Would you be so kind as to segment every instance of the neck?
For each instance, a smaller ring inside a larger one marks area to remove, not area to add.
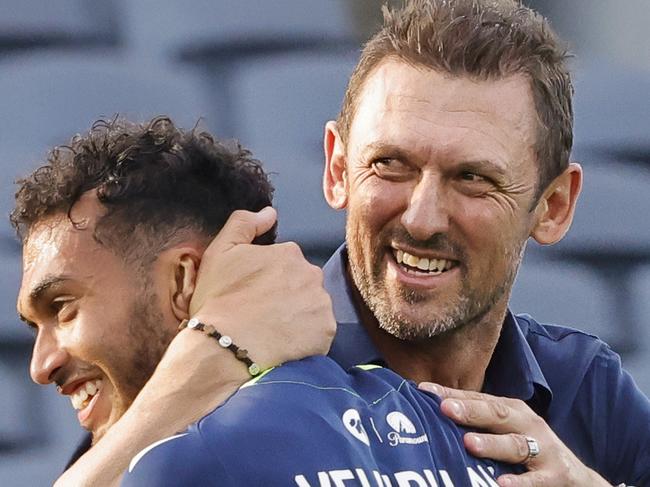
[[[467,390],[481,391],[483,385],[486,371],[496,346],[505,318],[507,306],[507,298],[495,306],[485,314],[473,322],[463,324],[455,329],[428,339],[409,341],[397,338],[383,330],[355,288],[355,297],[361,313],[362,324],[389,367],[404,377],[419,382],[434,382],[444,386]]]

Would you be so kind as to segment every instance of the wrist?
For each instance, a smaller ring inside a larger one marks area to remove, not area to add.
[[[236,344],[231,336],[220,331],[212,325],[204,323],[199,318],[195,317],[188,320],[183,320],[179,326],[179,331],[188,328],[200,332],[213,339],[213,343],[225,350],[229,350],[237,360],[245,365],[250,376],[254,377],[258,375],[262,372],[261,368],[249,355],[248,350]]]

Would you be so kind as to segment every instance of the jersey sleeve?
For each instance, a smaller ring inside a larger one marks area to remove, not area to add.
[[[602,406],[601,414],[594,414],[603,423],[598,430],[606,432],[601,441],[603,455],[602,464],[608,465],[608,471],[612,472],[610,481],[615,483],[624,482],[633,485],[650,485],[650,400],[639,390],[631,376],[622,368],[620,357],[608,347],[604,346],[589,371],[583,386],[590,388],[590,394],[597,395]],[[606,387],[595,387],[594,384],[606,384]],[[603,409],[607,414],[602,414]]]
[[[121,483],[121,487],[184,487],[193,485],[226,487],[234,486],[219,461],[204,444],[199,434],[190,431],[178,434],[161,440],[150,445],[137,454],[131,461]]]

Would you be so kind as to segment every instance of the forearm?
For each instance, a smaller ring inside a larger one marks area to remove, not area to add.
[[[106,434],[102,439],[87,452],[69,469],[57,480],[54,487],[91,486],[96,485],[115,486],[119,485],[122,473],[127,468],[131,458],[148,445],[157,440],[173,433],[173,426],[169,423],[159,421],[154,417],[158,411],[154,408],[150,411],[129,410]]]
[[[248,377],[240,362],[234,359],[230,353],[211,346],[207,348],[210,358],[209,368],[212,372],[207,374],[202,383],[211,382],[209,389],[200,390],[188,384],[189,378],[193,376],[192,384],[200,383],[195,376],[209,365],[198,357],[196,362],[187,365],[186,370],[175,369],[172,374],[164,360],[128,410],[107,432],[100,440],[57,480],[54,487],[115,486],[119,485],[122,475],[135,455],[150,444],[182,430],[202,417],[230,397]]]

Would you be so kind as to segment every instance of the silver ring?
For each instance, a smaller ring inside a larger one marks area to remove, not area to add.
[[[528,448],[528,454],[522,463],[527,464],[531,460],[537,457],[540,453],[540,449],[539,444],[536,439],[528,436],[525,436]]]

